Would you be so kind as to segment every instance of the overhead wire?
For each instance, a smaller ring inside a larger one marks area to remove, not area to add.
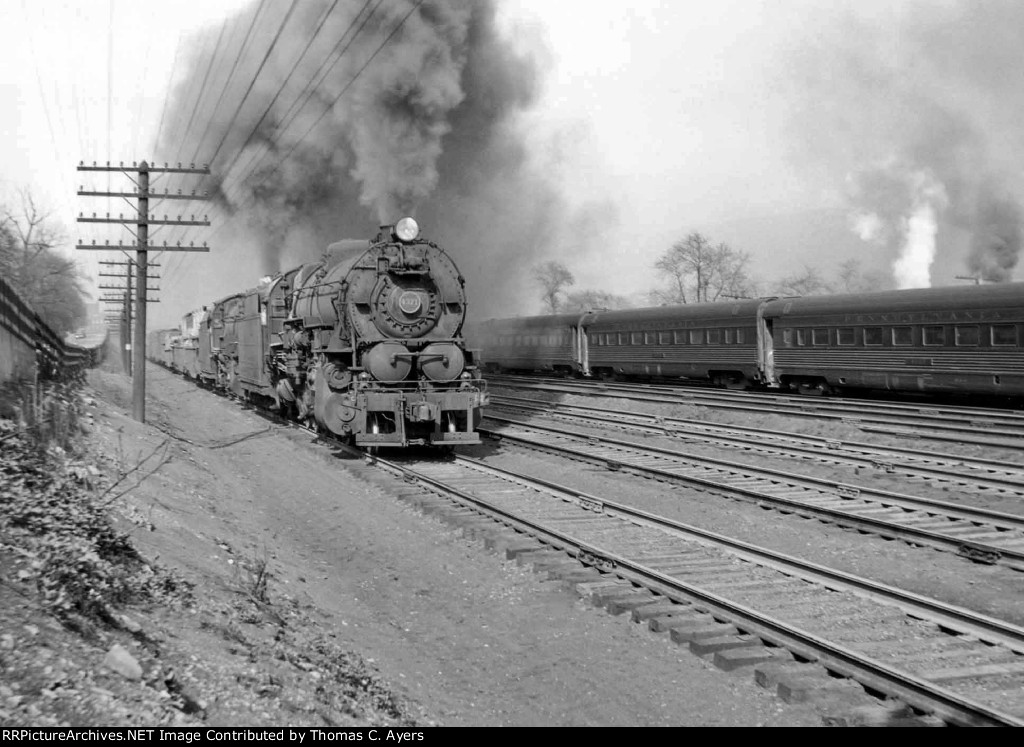
[[[273,143],[286,132],[326,78],[344,56],[384,0],[367,0],[341,36],[338,42],[326,56],[314,74],[292,102],[283,116],[278,129],[278,136],[260,153],[253,156],[242,168],[243,173],[253,174],[256,168],[272,150]],[[222,191],[228,199],[227,190],[245,180],[243,175],[236,176],[233,186],[227,184],[229,173],[240,156],[241,150],[224,175]],[[216,229],[211,239],[236,219],[237,211]],[[356,24],[369,5],[375,2],[374,6],[364,18],[357,28]],[[218,206],[218,211],[223,215],[225,211],[222,206]],[[354,32],[346,43],[346,38],[354,28]],[[283,85],[278,94],[284,89]]]
[[[165,95],[158,126],[154,134],[153,142],[151,150],[153,157],[155,157],[163,128],[168,102],[171,97],[171,86],[176,72],[182,46],[184,33],[182,30],[179,35],[175,51],[174,59],[172,65],[167,84],[167,92]]]
[[[306,131],[283,156],[277,159],[274,166],[267,172],[263,179],[253,187],[252,193],[266,182],[270,175],[278,170],[278,169],[313,131],[357,80],[373,61],[416,11],[423,4],[424,0],[419,0],[392,30],[355,74],[327,106],[321,114]],[[250,204],[254,198],[250,198],[242,207]]]
[[[361,76],[373,61],[398,33],[408,20],[423,4],[424,0],[418,0],[395,26],[343,88],[334,98],[321,114],[298,140],[294,144],[284,156],[277,159],[274,166],[257,186],[261,186],[277,168],[287,160],[295,150],[313,131],[323,120],[326,115],[331,111],[341,98]],[[362,30],[369,18],[368,15],[352,39]],[[214,236],[222,229],[226,222],[214,232]],[[243,206],[248,205],[254,198],[250,198]],[[306,98],[307,102],[312,94]],[[350,38],[349,45],[352,41]]]
[[[284,134],[316,92],[319,87],[341,60],[383,2],[383,0],[368,0],[350,23],[336,45],[325,58],[314,74],[288,107],[282,116],[278,130],[279,134]],[[255,156],[243,167],[249,169],[248,174],[254,173],[255,169],[271,150],[269,145],[259,156]],[[366,14],[356,29],[356,23],[371,3],[375,3],[373,8]],[[235,178],[235,186],[243,180],[241,176]],[[350,38],[345,38],[355,29]],[[225,181],[229,175],[225,172]]]
[[[222,23],[211,53],[207,61],[206,70],[201,84],[193,105],[191,114],[188,122],[178,138],[178,147],[171,163],[179,162],[183,146],[187,139],[196,115],[199,110],[205,95],[212,71],[222,44],[229,19],[225,18]],[[182,233],[179,227],[172,227],[172,231],[176,228],[168,243],[172,245],[176,237],[180,240]],[[171,272],[172,262],[176,259],[179,264],[181,260],[180,256],[176,258],[174,256],[169,260],[165,275]],[[219,99],[214,99],[214,113],[219,103]]]
[[[293,0],[250,82],[235,111],[228,121],[234,122],[248,98],[258,78],[279,40],[291,16],[298,4],[298,0]],[[228,127],[213,153],[208,159],[208,163],[213,164],[232,129]],[[192,160],[194,161],[215,118],[211,117],[208,121],[206,129],[197,144]],[[230,80],[230,76],[226,81],[221,93],[221,100]]]
[[[58,145],[59,141],[54,124],[54,118],[51,114],[40,68],[39,59],[36,53],[36,44],[31,30],[33,25],[30,20],[25,0],[21,0],[21,7],[29,32],[28,38],[36,81],[43,110],[52,147],[52,152],[62,184],[67,188],[68,184],[66,172],[64,148]],[[70,188],[62,192],[71,214],[74,215],[74,208],[70,198]],[[62,131],[66,132],[60,112],[59,106],[55,112]]]
[[[243,155],[280,96],[286,89],[289,82],[315,41],[327,20],[338,4],[339,0],[335,0],[332,4],[321,16],[314,31],[302,52],[293,64],[291,69],[286,77],[241,146],[237,148],[234,156],[226,168],[221,170],[221,191],[224,192],[226,182],[232,170]],[[374,0],[366,0],[365,4],[356,15],[337,43],[318,68],[316,72],[299,94],[296,100],[304,94],[311,83],[323,69],[334,53],[340,47],[360,16]],[[224,137],[209,162],[213,163],[231,129],[226,128]],[[214,207],[213,217],[225,215],[226,209],[222,203]],[[250,84],[250,91],[258,78],[259,70]],[[376,0],[378,5],[384,0]],[[278,33],[283,30],[283,24]],[[247,165],[252,163],[252,157]],[[285,124],[282,129],[287,129]]]
[[[293,0],[262,60],[247,87],[233,115],[228,121],[232,122],[236,120],[279,40],[293,12],[297,6],[297,0]],[[302,53],[293,65],[285,81],[279,88],[274,98],[274,102],[285,89],[288,82],[311,47],[316,37],[325,24],[327,19],[338,4],[338,0],[335,1],[320,18],[314,32]],[[208,160],[212,165],[231,132],[230,126],[225,128],[225,132],[212,156]],[[273,100],[263,114],[246,140],[247,145],[273,105]],[[181,258],[173,268],[169,267],[168,276],[171,269],[179,269],[185,261],[183,252]],[[232,164],[236,162],[245,145],[243,145],[233,159]],[[196,156],[201,145],[202,138],[197,146]],[[230,80],[230,75],[225,84],[225,91]],[[373,1],[368,0],[367,5]],[[211,116],[210,122],[214,121]]]
[[[220,49],[224,34],[228,24],[228,20],[226,18],[222,23],[213,50],[211,54],[187,124],[179,139],[178,147],[172,160],[172,163],[179,161],[183,145],[191,129],[197,112],[205,94],[211,71],[213,70],[215,60]]]
[[[223,99],[223,91],[227,89],[249,44],[253,30],[256,24],[266,7],[267,0],[260,0],[260,3],[251,20],[245,36],[239,48],[234,61],[226,78],[222,94],[215,103],[208,121],[212,121],[220,107],[221,102]],[[168,262],[168,267],[166,272],[169,274],[181,266],[184,261],[184,253],[178,252],[176,257],[172,257]],[[187,227],[182,227],[178,226],[170,242],[181,241],[187,233]],[[179,140],[179,145],[178,154],[180,155],[182,145],[186,142],[191,126],[191,122]],[[203,85],[204,89],[207,81],[205,76]],[[196,104],[198,108],[199,97],[197,97]],[[178,161],[178,156],[176,156],[174,161]],[[211,64],[212,66],[213,57],[211,57]],[[208,67],[207,76],[210,71]],[[202,96],[202,90],[199,95]],[[225,26],[227,22],[225,19]]]
[[[291,70],[238,151],[227,168],[223,170],[222,185],[230,178],[231,173],[262,124],[285,89],[326,22],[330,14],[338,4],[338,0],[335,1],[321,20],[302,53],[293,65]],[[337,50],[343,45],[347,36],[365,10],[374,0],[367,0],[363,6],[352,20],[335,45],[325,58],[311,78],[296,97],[296,101],[307,91],[310,85],[320,74],[324,67]],[[288,125],[283,123],[278,129],[282,132]],[[378,6],[383,0],[376,0]],[[290,106],[285,116],[292,110]],[[251,158],[246,167],[252,163]],[[345,49],[339,55],[343,54]]]

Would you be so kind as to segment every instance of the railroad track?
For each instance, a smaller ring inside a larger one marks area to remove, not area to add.
[[[492,415],[485,419],[493,425],[479,429],[492,438],[603,466],[614,471],[627,471],[661,481],[686,485],[784,512],[811,517],[872,534],[956,553],[975,562],[998,564],[1024,571],[1024,516],[806,476],[612,438],[562,433],[560,429]]]
[[[1001,461],[895,447],[883,447],[865,443],[739,426],[714,424],[704,421],[549,402],[539,405],[532,399],[492,395],[490,412],[522,413],[584,425],[666,436],[683,442],[719,446],[775,456],[868,467],[889,473],[902,474],[982,491],[993,491],[1003,495],[1024,497],[1024,466],[1016,467]]]
[[[368,464],[400,477],[399,496],[462,527],[467,535],[480,538],[538,572],[547,572],[614,614],[625,613],[727,670],[753,665],[758,682],[793,700],[814,692],[844,707],[885,697],[880,707],[887,716],[902,721],[964,725],[1024,725],[1024,707],[1018,695],[1024,680],[1024,628],[993,618],[675,522],[592,495],[500,470],[467,458],[402,463],[357,451],[328,438],[328,443],[363,455]],[[313,433],[266,411],[255,410],[275,422]]]
[[[1024,414],[1006,410],[917,405],[867,400],[846,400],[827,398],[800,397],[698,388],[634,385],[568,380],[541,381],[520,377],[492,376],[487,379],[492,385],[526,390],[589,395],[666,405],[687,405],[712,407],[719,410],[823,419],[846,423],[868,432],[884,433],[900,437],[969,444],[1018,450],[1024,450]]]
[[[446,462],[402,461],[369,457],[369,462],[403,479],[399,496],[462,527],[464,532],[557,579],[615,614],[625,613],[728,670],[753,665],[759,682],[794,700],[812,693],[835,700],[837,709],[863,703],[868,692],[887,696],[884,706],[893,714],[925,714],[956,725],[1024,725],[1024,628],[960,608],[682,524],[601,497],[498,469],[462,456]]]

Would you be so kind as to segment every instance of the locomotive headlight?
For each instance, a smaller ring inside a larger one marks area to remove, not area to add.
[[[409,242],[415,240],[419,234],[419,228],[417,223],[412,217],[405,217],[398,221],[394,228],[395,235],[401,242]]]

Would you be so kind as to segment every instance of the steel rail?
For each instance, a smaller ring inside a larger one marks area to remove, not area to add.
[[[543,537],[542,541],[572,555],[585,564],[611,571],[627,580],[640,579],[651,590],[681,604],[703,603],[720,614],[739,619],[737,627],[884,693],[898,697],[907,703],[962,725],[1005,725],[1024,726],[1024,721],[970,700],[915,675],[887,665],[872,658],[702,588],[527,518],[521,517],[493,503],[405,465],[374,457],[369,460],[409,481],[418,482],[483,511],[504,524]],[[529,484],[565,494],[584,503],[580,508],[615,512],[725,547],[735,554],[776,569],[783,568],[817,582],[857,589],[862,592],[868,590],[876,602],[880,598],[934,621],[938,619],[951,628],[978,634],[1024,652],[1024,629],[982,615],[819,566],[634,509],[553,483],[509,472],[462,456],[455,459],[519,484]]]
[[[838,523],[880,535],[954,551],[971,559],[986,562],[1004,562],[1010,567],[1024,570],[1024,552],[858,514],[853,512],[789,498],[742,486],[732,485],[693,475],[683,475],[648,465],[633,464],[629,461],[594,455],[567,446],[536,441],[527,437],[480,427],[479,431],[502,440],[520,441],[531,446],[568,454],[599,464],[623,468],[686,484],[690,484],[741,497],[759,504],[768,504],[826,517]],[[666,449],[605,438],[566,435],[556,429],[488,415],[487,419],[504,422],[592,445],[599,444],[642,451],[660,457],[704,463],[741,473],[760,473],[760,479],[787,483],[795,487],[817,489],[840,499],[864,498],[889,506],[924,511],[969,521],[982,521],[1008,531],[1024,529],[1024,517],[901,494],[872,490],[816,478],[797,476],[788,473],[686,454]]]
[[[909,403],[892,399],[827,397],[811,395],[795,395],[781,391],[756,391],[728,390],[695,382],[690,386],[682,380],[677,384],[649,384],[640,382],[606,381],[591,379],[537,378],[497,375],[489,378],[498,380],[505,379],[517,385],[540,384],[558,386],[567,386],[629,393],[636,391],[670,394],[686,398],[696,396],[728,401],[738,398],[775,405],[780,403],[801,408],[844,411],[863,412],[865,408],[930,418],[943,418],[970,422],[982,418],[990,420],[1003,420],[1012,426],[1024,428],[1024,412],[1019,410],[965,405],[952,405],[934,402]]]
[[[554,413],[613,425],[618,428],[626,427],[690,441],[712,441],[741,448],[787,456],[808,455],[823,461],[863,464],[891,472],[898,472],[966,485],[973,485],[1024,494],[1024,465],[1014,471],[1001,462],[894,447],[880,447],[858,442],[821,438],[786,432],[770,432],[749,427],[708,423],[703,421],[666,417],[645,413],[611,411],[601,408],[550,402],[537,405],[536,400],[514,397],[492,396],[491,406],[535,412],[549,416]],[[968,476],[951,470],[965,467],[989,472],[1002,471],[1006,476]],[[882,461],[878,458],[894,456],[914,460],[911,464]],[[941,463],[947,466],[930,466]]]
[[[1024,417],[1019,430],[1001,430],[983,420],[984,416],[979,414],[969,421],[967,427],[953,424],[931,415],[923,414],[884,417],[867,413],[869,403],[865,402],[842,412],[827,411],[824,404],[805,402],[795,402],[781,398],[766,398],[761,404],[741,402],[745,394],[736,392],[714,396],[673,391],[655,394],[648,394],[655,390],[636,387],[628,389],[608,387],[602,384],[583,384],[578,382],[557,384],[540,384],[525,382],[499,383],[491,378],[495,385],[567,393],[581,392],[585,394],[655,403],[660,405],[673,404],[712,406],[718,409],[745,412],[766,413],[794,417],[811,417],[838,421],[858,427],[870,426],[876,429],[880,426],[903,427],[917,423],[926,423],[938,432],[903,433],[925,440],[940,440],[1020,450],[1024,448]],[[788,404],[793,406],[781,410],[780,403]],[[700,401],[701,396],[711,401]]]

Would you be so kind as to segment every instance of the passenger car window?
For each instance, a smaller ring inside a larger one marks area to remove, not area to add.
[[[724,330],[725,336],[725,344],[734,344],[735,340],[736,329],[728,328]]]
[[[816,328],[812,330],[812,341],[814,346],[821,346],[828,345],[829,341],[828,328]]]
[[[643,342],[643,337],[642,333],[638,332],[633,332],[635,333],[631,333],[631,343],[634,345],[641,345]]]
[[[977,346],[980,342],[980,328],[976,325],[959,325],[955,327],[955,341],[957,346]]]
[[[788,328],[783,330],[783,344],[788,347],[793,345],[793,330]]]
[[[708,329],[707,332],[707,340],[708,344],[718,345],[721,344],[722,336],[722,329]]]
[[[675,344],[686,344],[687,340],[687,336],[685,330],[678,330],[673,332],[673,335]]]
[[[940,326],[925,326],[923,329],[923,344],[927,346],[937,346],[945,344],[944,327]]]
[[[837,328],[837,344],[841,346],[852,346],[856,344],[856,336],[854,328]]]
[[[663,331],[658,333],[658,339],[659,344],[666,345],[672,343],[672,332]]]
[[[690,344],[697,345],[702,344],[704,331],[702,330],[689,330],[689,338]]]
[[[1016,346],[1018,343],[1016,326],[1011,324],[994,324],[991,328],[991,344],[994,346]]]
[[[807,344],[807,337],[805,329],[796,329],[796,340],[798,346],[803,346]]]
[[[881,346],[883,343],[883,331],[881,327],[870,327],[864,329],[864,342],[865,346]]]
[[[913,328],[908,326],[901,327],[893,327],[892,332],[892,337],[893,345],[898,346],[909,346],[913,344]]]

